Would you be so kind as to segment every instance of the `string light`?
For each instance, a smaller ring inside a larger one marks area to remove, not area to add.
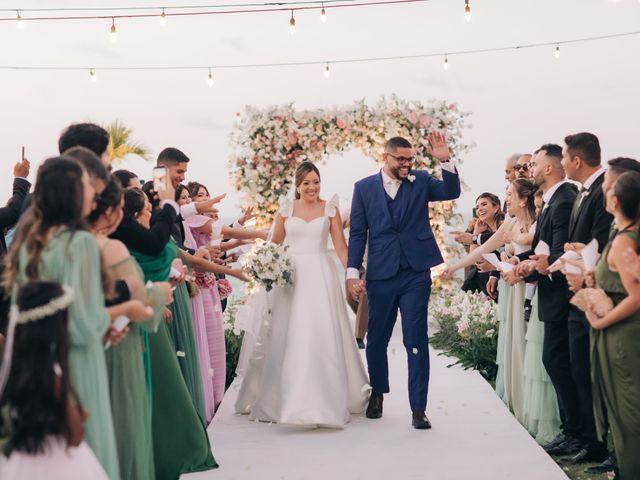
[[[17,12],[16,20],[16,24],[17,28],[22,29],[24,28],[25,24],[25,23],[21,15],[19,9]]]
[[[163,26],[167,24],[167,18],[164,7],[160,16],[160,24]]]
[[[110,40],[112,43],[116,43],[118,38],[118,36],[115,24],[115,20],[116,19],[112,18],[112,24],[110,30]]]
[[[465,20],[468,22],[472,21],[471,20],[471,8],[469,2],[469,0],[465,0],[465,5],[464,10]]]
[[[92,82],[96,82],[97,81],[97,77],[94,71],[94,69],[90,69],[90,78]]]
[[[327,19],[327,16],[326,11],[324,7],[324,3],[322,4],[321,15],[321,21],[324,23],[326,23]]]
[[[559,44],[556,44],[555,54],[555,58],[558,59],[560,56],[560,49]]]
[[[212,73],[211,68],[209,68],[209,73],[207,81],[209,87],[212,88],[214,84],[214,79]]]
[[[324,73],[325,78],[329,78],[331,73],[330,70],[329,63],[327,63],[325,68]]]
[[[294,35],[296,27],[296,22],[294,16],[294,12],[295,11],[291,10],[291,18],[289,22],[289,27],[291,35]]]
[[[445,54],[445,57],[443,65],[443,69],[446,71],[448,70],[449,66],[448,58]]]

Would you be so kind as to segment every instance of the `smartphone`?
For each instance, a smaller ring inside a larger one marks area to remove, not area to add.
[[[473,218],[477,218],[477,211],[475,207],[473,207],[472,210],[472,216]]]
[[[156,192],[163,191],[167,189],[167,168],[163,166],[161,167],[155,167],[153,170],[153,176],[154,188]]]

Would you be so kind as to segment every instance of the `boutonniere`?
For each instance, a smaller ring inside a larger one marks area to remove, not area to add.
[[[408,177],[407,178],[409,182],[413,183],[415,181],[416,177],[415,175],[408,175]]]

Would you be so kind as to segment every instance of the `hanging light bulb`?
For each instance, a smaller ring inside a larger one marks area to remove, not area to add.
[[[209,87],[212,88],[214,84],[214,80],[211,69],[209,69],[209,73],[207,81]]]
[[[327,63],[325,68],[324,73],[325,78],[329,78],[330,76],[330,70],[329,63]]]
[[[94,71],[94,69],[90,69],[90,78],[92,82],[96,82],[97,81],[97,77]]]
[[[465,5],[464,10],[465,20],[468,22],[472,21],[471,20],[471,8],[469,2],[469,0],[465,0]]]
[[[20,11],[17,11],[16,22],[16,24],[17,28],[22,29],[24,28],[25,24],[25,23],[20,13]]]
[[[559,44],[556,45],[555,53],[555,57],[557,60],[560,56],[560,49]]]
[[[446,71],[448,70],[449,66],[448,59],[446,55],[445,56],[445,57],[443,65],[443,69]]]
[[[112,18],[112,24],[110,30],[110,41],[113,43],[117,42],[118,36],[115,24],[115,20],[116,19]]]
[[[327,19],[327,16],[326,11],[323,4],[322,3],[321,16],[321,21],[324,23],[326,23]]]
[[[160,20],[159,20],[161,25],[163,26],[167,24],[167,16],[165,13],[164,7],[160,16]]]
[[[294,16],[294,12],[292,9],[291,14],[291,18],[289,23],[289,27],[291,35],[294,35],[296,27],[296,22]]]

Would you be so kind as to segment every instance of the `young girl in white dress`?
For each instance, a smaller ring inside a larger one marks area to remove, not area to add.
[[[328,250],[328,238],[330,233],[337,254],[342,264],[346,265],[347,248],[343,233],[337,196],[326,202],[320,199],[320,173],[312,163],[304,162],[296,170],[296,200],[281,199],[280,209],[275,221],[272,242],[288,244],[294,266],[294,284],[283,288],[275,288],[268,294],[272,314],[264,316],[258,340],[255,344],[235,407],[237,413],[249,413],[252,420],[298,425],[343,428],[353,413],[360,413],[364,410],[369,394],[367,376],[352,331],[336,265]]]
[[[10,323],[0,373],[0,479],[29,479],[66,480],[74,478],[108,479],[107,475],[91,450],[83,440],[84,430],[83,426],[88,414],[83,408],[69,380],[68,365],[68,308],[73,300],[73,292],[54,282],[36,281],[24,285],[18,294],[16,306],[12,307]]]

